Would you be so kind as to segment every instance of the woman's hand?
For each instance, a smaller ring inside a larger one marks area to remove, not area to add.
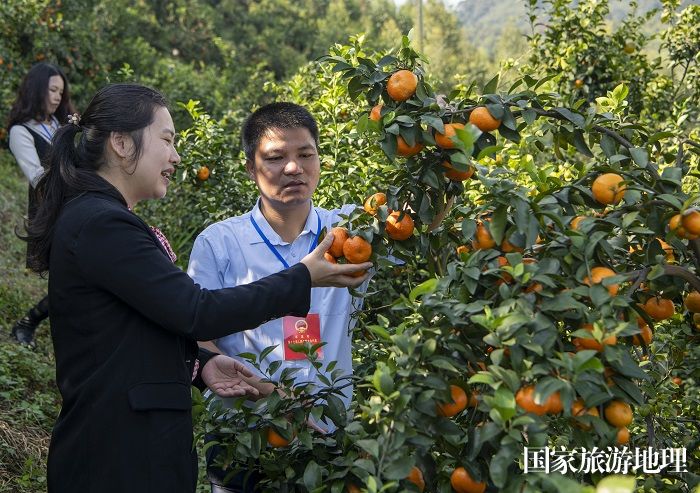
[[[372,262],[367,262],[360,264],[334,264],[326,260],[324,257],[325,252],[329,249],[333,241],[333,235],[330,231],[321,243],[310,253],[301,260],[306,266],[310,272],[312,287],[357,287],[363,283],[370,275],[366,272],[362,275],[354,278],[353,274],[357,274],[367,270],[372,267]]]
[[[249,378],[253,376],[252,372],[241,362],[224,355],[217,355],[208,360],[206,364],[202,369],[201,374],[202,379],[206,386],[221,397],[235,397],[247,395],[252,398],[256,398],[260,395],[258,389],[246,382],[246,378]]]

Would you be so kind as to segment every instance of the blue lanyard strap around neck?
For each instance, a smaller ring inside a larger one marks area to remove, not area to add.
[[[51,130],[46,126],[43,122],[39,122],[42,129],[44,133],[48,138],[49,141],[51,141],[53,136],[53,132],[51,131],[53,129],[53,123],[52,119],[50,125]]]
[[[250,220],[253,226],[270,251],[275,255],[285,268],[289,268],[290,266],[279,252],[264,234],[255,220],[252,214],[250,216]],[[317,216],[317,231],[313,240],[310,246],[308,253],[311,253],[316,246],[318,242],[319,237],[321,228],[321,224],[320,217],[317,211],[315,211]]]

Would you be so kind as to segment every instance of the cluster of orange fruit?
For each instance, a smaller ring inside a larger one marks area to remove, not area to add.
[[[360,236],[350,236],[347,228],[341,227],[335,227],[331,229],[334,239],[329,249],[324,255],[327,261],[333,263],[337,263],[337,259],[344,257],[348,263],[358,264],[368,261],[372,254],[372,247],[370,243]],[[360,277],[364,275],[366,271],[362,271],[352,275],[356,277]]]
[[[411,237],[415,228],[413,219],[407,212],[401,211],[391,211],[386,221],[385,228],[387,235],[390,239],[401,241],[405,240]],[[373,216],[377,214],[379,207],[387,203],[386,193],[378,192],[367,198],[364,203],[364,210],[369,214]]]
[[[387,93],[392,100],[399,103],[408,100],[417,92],[418,78],[416,74],[409,70],[403,69],[394,73],[389,77],[386,88]],[[478,106],[470,112],[468,121],[484,132],[490,132],[500,128],[501,120],[494,118],[485,106]],[[454,138],[458,129],[464,129],[465,124],[460,122],[444,123],[444,134],[436,131],[434,135],[437,146],[443,149],[453,149],[455,145]],[[450,181],[463,181],[471,178],[474,172],[474,166],[469,166],[463,171],[455,168],[447,157],[441,164],[444,169],[445,175]],[[410,145],[400,134],[397,138],[397,155],[404,157],[411,157],[421,152],[425,145],[417,141]],[[369,118],[374,121],[381,121],[383,104],[379,103],[370,110]]]
[[[486,489],[486,483],[475,481],[464,467],[459,466],[453,470],[450,477],[450,482],[452,487],[456,493],[484,493]],[[426,485],[423,473],[417,466],[413,466],[406,479],[415,485],[420,492],[424,492]],[[359,493],[360,489],[352,483],[347,488],[348,493]]]
[[[606,173],[598,176],[592,183],[591,190],[593,198],[599,203],[605,205],[616,205],[622,200],[626,191],[626,187],[623,176],[613,173]],[[678,237],[682,239],[694,240],[700,237],[700,212],[696,209],[688,209],[671,217],[668,224],[670,232],[674,233]],[[572,220],[572,229],[576,229],[579,221],[574,224]],[[583,219],[586,216],[578,216]]]
[[[368,261],[372,254],[372,245],[359,235],[351,236],[347,228],[341,227],[335,227],[330,230],[335,237],[331,246],[324,256],[329,262],[337,263],[338,259],[343,257],[348,263],[358,264]],[[388,237],[394,240],[402,241],[410,238],[413,234],[415,227],[413,219],[407,212],[399,211],[392,211],[386,219],[385,228]],[[364,210],[371,215],[376,215],[380,207],[387,203],[386,193],[378,192],[367,198],[364,204]],[[354,275],[358,277],[364,275],[364,271]]]
[[[517,406],[528,412],[541,416],[547,414],[555,415],[563,412],[563,405],[559,391],[550,394],[545,403],[537,404],[534,397],[535,385],[527,385],[518,390],[515,398]],[[604,415],[609,424],[617,429],[617,443],[621,445],[629,442],[630,435],[627,426],[633,421],[633,414],[630,404],[620,400],[612,400],[605,406]],[[586,408],[584,401],[579,398],[572,403],[571,410],[575,425],[585,430],[589,430],[591,426],[574,419],[585,415],[599,417],[598,409],[594,407]]]

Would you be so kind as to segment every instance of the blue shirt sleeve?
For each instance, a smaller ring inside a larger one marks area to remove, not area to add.
[[[201,233],[196,239],[193,246],[189,260],[187,272],[192,279],[203,288],[210,289],[218,289],[226,287],[223,282],[224,276],[224,271],[212,245],[208,237]]]

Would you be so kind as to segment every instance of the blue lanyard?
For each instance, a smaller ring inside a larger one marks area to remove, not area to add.
[[[49,130],[43,122],[40,122],[40,125],[48,139],[50,142],[52,139],[53,133]],[[53,129],[53,125],[51,122],[51,129]]]
[[[285,268],[289,268],[289,265],[279,252],[264,234],[253,217],[251,212],[250,219],[253,226],[270,251],[277,257]],[[318,243],[318,239],[320,234],[321,226],[320,216],[319,216],[317,211],[315,211],[317,216],[317,232],[313,240],[309,249],[309,253],[311,253]]]

